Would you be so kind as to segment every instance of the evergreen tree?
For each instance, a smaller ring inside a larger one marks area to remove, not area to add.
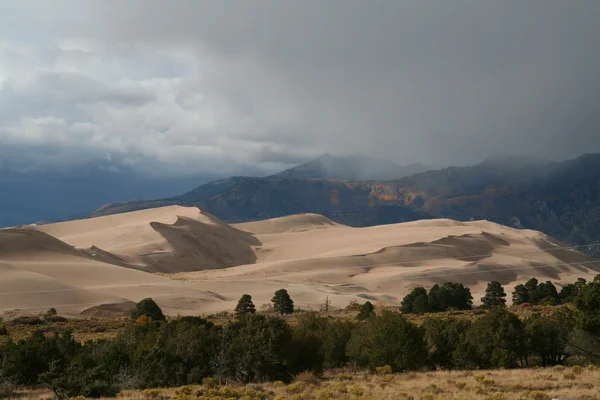
[[[500,282],[496,281],[491,281],[493,282],[488,283],[485,294],[485,296],[481,298],[482,308],[502,307],[506,307],[506,294]]]
[[[568,349],[570,337],[574,327],[574,320],[572,311],[568,308],[559,308],[548,314],[533,313],[525,322],[526,342],[529,351],[539,357],[543,366],[555,365],[563,362],[569,355]]]
[[[535,293],[536,304],[540,304],[553,305],[558,304],[559,296],[556,288],[551,281],[547,281],[544,283],[540,283],[537,287]]]
[[[538,290],[538,280],[535,278],[531,278],[524,285],[527,291],[527,292],[529,299],[529,303],[533,304],[537,304],[540,299],[537,297],[538,293],[537,288]]]
[[[529,293],[527,289],[524,284],[520,284],[515,286],[512,296],[513,304],[518,305],[530,302],[530,298]]]
[[[282,315],[285,314],[292,314],[294,311],[294,303],[288,293],[286,289],[281,289],[277,291],[272,299],[274,310]]]
[[[165,317],[160,308],[153,299],[147,298],[142,300],[136,305],[136,309],[132,313],[133,318],[136,319],[142,316],[146,316],[150,318],[154,321],[164,321]]]
[[[446,282],[442,288],[442,290],[447,291],[447,296],[448,308],[451,308],[459,310],[468,310],[472,308],[472,302],[473,298],[471,292],[469,288],[464,286],[462,283]]]
[[[428,302],[429,310],[433,312],[439,312],[447,310],[449,306],[449,292],[442,287],[440,287],[437,283],[430,288],[428,295]]]
[[[469,328],[471,323],[462,319],[445,317],[443,318],[435,317],[427,317],[422,326],[425,331],[425,337],[429,350],[429,357],[434,366],[443,369],[451,369],[455,367],[454,354]]]
[[[336,320],[328,324],[324,342],[323,341],[322,350],[325,368],[332,368],[341,367],[345,365],[348,359],[346,355],[346,348],[352,334],[354,324],[350,321]]]
[[[426,294],[422,294],[422,295],[417,296],[414,301],[414,312],[417,314],[424,314],[428,312],[429,310],[428,296]]]
[[[401,314],[384,311],[381,315],[372,317],[355,329],[347,346],[347,354],[351,361],[355,361],[358,365],[372,369],[387,365],[391,366],[394,372],[419,369],[425,365],[427,360],[427,350],[422,329],[407,321]]]
[[[358,315],[357,314],[357,319],[362,320],[360,321],[365,320],[374,315],[374,307],[372,303],[368,301],[363,304],[363,305]]]
[[[409,294],[404,297],[401,304],[401,311],[405,314],[418,312],[415,309],[415,302],[418,297],[423,296],[427,297],[427,291],[422,287],[417,287],[412,290]]]
[[[240,299],[235,309],[235,313],[238,315],[254,314],[256,310],[255,309],[255,305],[253,304],[251,296],[247,294],[244,294]]]
[[[524,325],[517,316],[503,308],[495,308],[472,324],[459,348],[454,352],[456,364],[462,368],[513,368],[517,366],[519,361],[524,360],[526,354]]]

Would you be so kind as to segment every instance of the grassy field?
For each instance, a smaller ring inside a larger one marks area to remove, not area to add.
[[[536,400],[569,399],[587,400],[600,399],[600,370],[594,367],[576,367],[570,368],[557,367],[544,369],[499,370],[485,371],[460,371],[394,374],[361,375],[339,374],[317,379],[310,374],[303,374],[293,383],[286,385],[280,382],[242,386],[215,386],[213,380],[202,386],[188,386],[180,388],[156,389],[141,391],[125,391],[118,395],[120,399],[143,400],[200,400],[204,399],[221,400],[229,399],[320,400],[332,399],[423,400],[449,399],[454,400]],[[51,397],[51,393],[39,390],[19,393],[19,399],[47,399]]]

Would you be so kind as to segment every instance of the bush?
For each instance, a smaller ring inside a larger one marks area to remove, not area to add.
[[[45,321],[47,322],[56,323],[67,323],[68,321],[68,319],[64,317],[56,315],[48,315],[45,317]]]
[[[135,320],[141,316],[146,316],[150,318],[155,321],[164,321],[165,317],[160,308],[152,298],[147,298],[142,300],[136,305],[136,309],[133,311],[132,316]]]
[[[296,382],[303,382],[307,384],[310,384],[315,385],[319,383],[319,379],[313,372],[309,371],[305,371],[297,375],[294,380]]]
[[[22,316],[16,318],[12,320],[12,324],[15,325],[41,325],[44,323],[40,317],[36,316]]]
[[[1,324],[0,325],[0,336],[7,336],[9,334],[7,329],[5,325]]]

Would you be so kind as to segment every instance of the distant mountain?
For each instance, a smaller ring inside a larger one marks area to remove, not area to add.
[[[38,171],[18,172],[7,169],[0,169],[0,228],[10,226],[47,221],[56,221],[76,218],[87,215],[92,211],[111,201],[160,198],[174,195],[209,180],[209,176],[198,176],[179,178],[153,178],[141,176],[133,171],[122,168],[118,170],[105,168],[94,165],[89,165],[67,172],[50,172]]]
[[[433,169],[433,167],[417,163],[404,166],[400,166],[390,161],[373,158],[353,156],[349,157],[335,157],[329,154],[325,154],[308,162],[286,170],[274,175],[281,178],[312,179],[353,180],[389,180],[396,179]]]
[[[250,221],[303,212],[323,214],[339,222],[355,226],[364,226],[435,217],[445,217],[460,220],[485,219],[515,227],[539,230],[573,245],[600,243],[600,154],[588,154],[573,160],[560,163],[531,158],[510,156],[490,158],[477,165],[468,167],[453,167],[419,173],[405,178],[388,181],[350,181],[326,179],[302,179],[277,175],[264,178],[235,177],[207,184],[183,195],[152,202],[133,202],[105,207],[93,215],[99,215],[129,211],[169,204],[195,205],[228,222]],[[600,255],[600,246],[588,249],[590,253]]]

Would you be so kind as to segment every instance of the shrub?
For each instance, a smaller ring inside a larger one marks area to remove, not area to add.
[[[307,384],[311,384],[315,385],[319,383],[319,379],[318,378],[313,372],[309,371],[305,371],[297,375],[294,380],[296,382],[303,382]]]
[[[16,318],[12,320],[12,324],[15,325],[42,325],[43,323],[42,319],[40,317],[36,316],[22,316]]]
[[[188,385],[189,386],[183,386],[176,389],[175,388],[175,393],[176,395],[181,397],[186,396],[191,396],[193,392],[193,388],[192,387]]]
[[[306,388],[307,384],[304,382],[299,381],[291,384],[287,386],[285,390],[286,390],[287,393],[296,394],[302,393]]]
[[[360,397],[364,395],[364,388],[359,385],[354,385],[349,388],[349,393],[355,396]]]
[[[214,388],[218,386],[218,382],[213,378],[209,377],[206,377],[202,379],[202,385],[208,388]]]
[[[147,389],[142,391],[142,397],[146,400],[157,400],[162,398],[161,391],[157,389]]]
[[[0,336],[7,336],[9,334],[7,329],[5,325],[1,324],[0,325]]]
[[[153,299],[147,298],[142,300],[136,305],[136,309],[133,311],[132,316],[135,320],[136,319],[141,316],[146,316],[150,318],[155,321],[164,321],[165,317],[160,308]]]
[[[391,366],[387,365],[384,366],[376,368],[376,373],[379,375],[385,375],[392,374],[392,370]]]
[[[583,372],[583,368],[581,366],[575,365],[577,366],[573,366],[571,370],[573,374],[578,375],[582,373]]]
[[[68,319],[64,317],[56,315],[48,315],[45,317],[45,321],[47,322],[56,323],[67,323],[68,321]]]
[[[552,398],[544,392],[542,391],[534,391],[529,394],[529,397],[533,400],[549,400]]]
[[[563,376],[564,379],[567,380],[575,380],[576,378],[575,374],[571,373],[565,373]]]

